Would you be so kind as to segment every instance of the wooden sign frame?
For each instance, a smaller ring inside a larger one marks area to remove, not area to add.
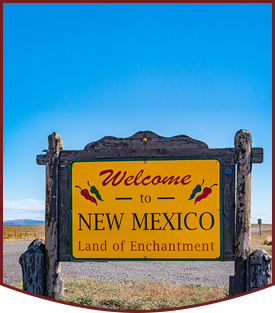
[[[37,155],[37,164],[46,166],[46,191],[45,234],[46,273],[48,283],[46,285],[46,294],[51,297],[55,297],[62,288],[61,270],[60,262],[72,261],[70,254],[70,163],[74,160],[128,159],[147,158],[219,158],[222,162],[222,174],[223,240],[223,261],[231,261],[243,255],[247,255],[250,245],[250,230],[251,168],[252,163],[263,163],[263,148],[251,148],[251,134],[245,130],[239,130],[235,136],[235,148],[210,149],[207,144],[184,135],[180,135],[172,137],[162,137],[150,131],[140,131],[130,137],[122,138],[107,136],[97,141],[87,144],[83,150],[63,150],[63,144],[60,135],[55,132],[48,137],[48,148],[43,155]],[[237,186],[235,185],[236,177],[237,171]],[[245,211],[242,206],[248,207]],[[240,245],[240,240],[245,243]],[[236,202],[234,197],[237,193]]]

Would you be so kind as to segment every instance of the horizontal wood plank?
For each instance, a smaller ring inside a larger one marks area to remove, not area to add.
[[[124,149],[126,150],[118,149],[111,149],[107,150],[101,149],[73,150],[61,150],[60,155],[60,165],[67,165],[74,160],[101,159],[107,159],[150,158],[200,158],[217,157],[221,159],[223,163],[235,163],[235,148],[209,149],[185,149],[181,148],[177,149],[175,148],[167,149],[161,148],[163,149]],[[251,163],[263,163],[263,148],[252,148],[251,157]],[[40,165],[46,165],[49,161],[49,157],[53,154],[49,150],[45,155],[37,155],[36,162]]]
[[[264,152],[263,148],[259,147],[258,147],[253,148],[252,146],[251,153],[251,163],[262,163],[264,160]]]

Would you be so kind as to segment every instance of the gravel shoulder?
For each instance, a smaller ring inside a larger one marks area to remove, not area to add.
[[[206,261],[126,261],[114,261],[110,262],[81,262],[80,264],[72,263],[62,263],[62,270],[64,277],[75,278],[86,276],[101,279],[124,280],[134,278],[150,278],[157,281],[166,280],[176,283],[200,283],[207,284],[228,285],[229,279],[229,275],[234,275],[234,262]]]

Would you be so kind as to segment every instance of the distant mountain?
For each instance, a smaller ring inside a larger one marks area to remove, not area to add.
[[[43,221],[28,219],[19,219],[15,220],[3,221],[3,225],[32,225],[41,224],[45,224],[45,222]]]

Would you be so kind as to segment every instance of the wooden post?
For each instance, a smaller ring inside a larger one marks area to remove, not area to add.
[[[28,250],[20,256],[19,262],[22,268],[23,284],[23,290],[39,295],[44,295],[45,280],[44,279],[44,257],[45,243],[44,238],[37,238],[28,246]]]
[[[251,236],[251,167],[252,169],[251,159],[252,137],[248,130],[242,129],[237,132],[235,136],[235,160],[237,164],[237,177],[236,200],[236,221],[235,244],[235,275],[230,287],[231,287],[230,294],[233,295],[239,294],[249,290],[249,260]]]
[[[58,261],[58,183],[59,161],[59,154],[61,149],[63,148],[62,143],[62,139],[58,133],[55,132],[48,136],[48,149],[50,153],[49,161],[46,165],[46,197],[45,220],[45,291],[45,296],[53,298],[56,298],[62,294],[63,288],[63,284],[61,270],[61,265]]]

